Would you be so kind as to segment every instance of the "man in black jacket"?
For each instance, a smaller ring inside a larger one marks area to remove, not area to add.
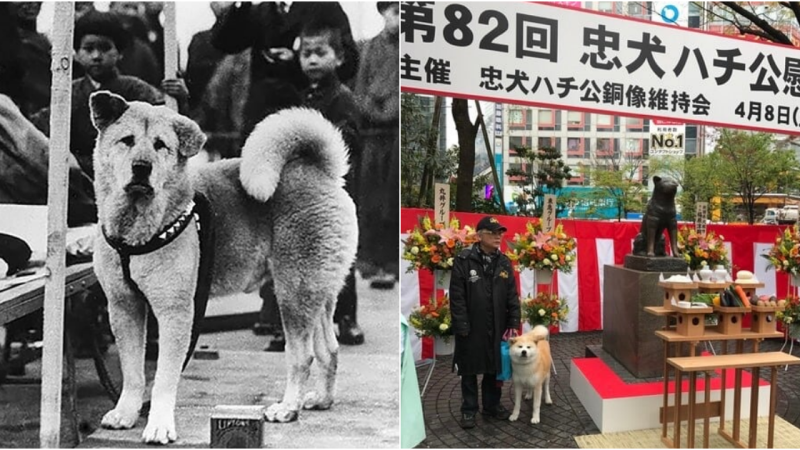
[[[462,397],[462,428],[473,428],[478,407],[478,394],[477,375],[482,374],[482,394],[483,414],[499,420],[507,420],[510,415],[509,411],[500,403],[502,382],[496,381],[496,375],[501,369],[500,344],[502,336],[507,329],[517,330],[520,323],[520,304],[511,262],[499,249],[506,229],[493,217],[483,217],[476,228],[480,241],[468,249],[463,250],[455,259],[450,287],[450,296],[453,331],[457,337],[453,363],[461,377]]]

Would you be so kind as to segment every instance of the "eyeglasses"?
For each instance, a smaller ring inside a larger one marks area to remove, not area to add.
[[[484,234],[487,234],[495,236],[503,236],[503,235],[505,232],[506,231],[498,230],[499,231],[482,230],[483,235]]]

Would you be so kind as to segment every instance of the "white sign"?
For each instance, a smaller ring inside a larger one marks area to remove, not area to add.
[[[441,183],[435,183],[434,190],[434,222],[449,225],[450,192],[450,188],[449,184]]]
[[[677,2],[652,2],[652,21],[659,23],[664,23],[670,25],[675,25],[684,27],[688,27],[689,7],[689,1],[679,1]]]
[[[644,117],[793,134],[800,134],[800,49],[745,40],[738,37],[713,34],[697,30],[635,20],[549,4],[522,2],[414,2],[401,4],[401,86],[405,92],[472,98],[498,102],[535,105],[542,107]]]
[[[556,195],[546,194],[544,197],[543,206],[542,223],[543,231],[546,232],[553,231],[555,228],[555,224],[557,212],[557,199]]]
[[[679,122],[658,120],[652,120],[650,128],[650,148],[649,152],[650,156],[683,156],[685,152],[685,124]]]
[[[696,232],[702,236],[706,234],[706,227],[708,216],[708,202],[696,202],[695,221],[695,228]]]

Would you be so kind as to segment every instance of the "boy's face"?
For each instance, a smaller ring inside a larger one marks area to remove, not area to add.
[[[78,62],[82,65],[88,74],[95,80],[102,81],[112,74],[113,70],[120,58],[120,54],[111,38],[98,35],[85,35],[82,39],[77,55]]]
[[[384,10],[382,13],[385,23],[385,29],[392,34],[397,34],[399,27],[399,18],[398,20],[399,5],[393,4]]]
[[[304,36],[301,38],[300,57],[300,62],[302,70],[311,81],[317,81],[335,72],[338,67],[342,65],[343,61],[329,43],[329,36],[327,34],[318,36]]]

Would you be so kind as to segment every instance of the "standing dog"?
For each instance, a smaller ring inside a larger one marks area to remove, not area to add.
[[[538,324],[533,330],[520,336],[509,339],[512,368],[512,376],[515,398],[514,410],[508,420],[516,421],[519,417],[522,400],[523,390],[529,393],[533,391],[533,414],[531,423],[536,424],[540,422],[540,407],[543,388],[545,404],[552,404],[549,390],[550,372],[552,362],[549,343],[547,339],[549,333],[547,328]],[[526,399],[530,399],[530,395],[526,395]]]
[[[244,145],[241,158],[206,165],[190,176],[186,162],[204,146],[205,138],[196,123],[167,109],[139,102],[127,102],[121,97],[101,90],[90,97],[92,120],[99,132],[94,153],[95,181],[99,221],[94,260],[95,272],[109,300],[110,321],[119,350],[124,384],[117,406],[102,418],[104,428],[132,428],[137,421],[145,391],[144,359],[147,304],[151,307],[159,325],[160,346],[148,420],[142,436],[145,442],[165,444],[176,439],[174,412],[178,383],[185,355],[189,349],[200,260],[199,239],[190,210],[195,192],[203,193],[214,212],[216,234],[210,296],[256,290],[271,276],[274,280],[287,340],[287,382],[282,401],[270,406],[265,414],[268,421],[288,422],[296,419],[301,406],[307,409],[327,409],[332,406],[339,349],[333,327],[333,316],[337,295],[355,258],[358,236],[355,205],[342,186],[348,169],[348,151],[337,129],[314,110],[292,109],[272,115],[257,126]],[[300,397],[315,356],[322,369],[318,390]],[[116,243],[127,249],[151,248],[163,240],[169,242],[148,253],[124,257]]]

